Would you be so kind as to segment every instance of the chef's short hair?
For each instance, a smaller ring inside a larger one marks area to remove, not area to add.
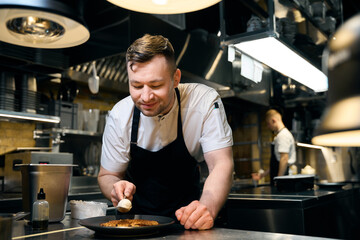
[[[171,70],[175,71],[176,69],[175,53],[172,45],[168,39],[160,35],[155,35],[145,34],[144,36],[135,40],[127,50],[126,55],[126,60],[127,64],[130,63],[130,69],[132,69],[132,65],[137,62],[142,63],[149,61],[156,55],[163,55],[166,59],[169,65]]]
[[[272,108],[274,109],[270,109],[266,112],[265,117],[265,119],[268,120],[273,117],[277,116],[280,120],[282,119],[282,115],[280,111],[276,109]]]

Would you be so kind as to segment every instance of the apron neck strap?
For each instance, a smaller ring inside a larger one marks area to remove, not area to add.
[[[137,142],[138,129],[140,118],[140,111],[135,105],[134,107],[133,120],[132,124],[131,137],[131,144],[135,144],[136,146]]]
[[[178,106],[178,121],[177,136],[182,136],[182,128],[181,113],[181,107],[180,94],[178,88],[175,88],[176,96],[177,96]]]

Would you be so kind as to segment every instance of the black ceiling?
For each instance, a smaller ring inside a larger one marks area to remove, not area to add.
[[[351,17],[358,13],[360,13],[360,1],[358,0],[343,0],[342,3],[343,7],[344,21],[345,21]]]
[[[77,0],[79,1],[66,0],[70,4],[78,3],[81,8],[83,18],[90,32],[90,39],[85,43],[79,46],[63,49],[36,49],[18,46],[0,42],[0,69],[11,69],[22,72],[35,72],[40,74],[58,72],[67,69],[68,67],[104,57],[114,55],[125,52],[129,44],[136,38],[147,32],[154,34],[168,34],[175,38],[183,38],[184,34],[179,34],[192,31],[196,29],[203,29],[210,33],[215,34],[219,31],[220,26],[219,9],[219,3],[213,6],[203,10],[185,14],[185,29],[181,30],[167,24],[151,15],[132,12],[116,6],[104,0]],[[230,24],[243,28],[247,23],[240,20],[250,14],[249,11],[245,10],[240,0],[224,0],[226,6],[231,6],[226,9],[226,14],[237,16],[236,21]],[[360,1],[356,0],[343,0],[344,21],[360,11]],[[182,46],[174,46],[176,51],[180,52]]]

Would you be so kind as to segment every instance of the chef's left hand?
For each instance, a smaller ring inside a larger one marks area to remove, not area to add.
[[[179,222],[183,225],[185,229],[193,229],[204,230],[212,228],[214,224],[214,219],[206,205],[203,204],[196,200],[184,207],[182,207],[175,212],[175,214]]]

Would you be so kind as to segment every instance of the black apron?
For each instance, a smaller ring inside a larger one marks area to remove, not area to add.
[[[275,152],[275,147],[273,143],[271,145],[271,150],[270,167],[270,183],[273,187],[274,185],[274,177],[276,177],[278,173],[279,169],[279,162],[276,157]]]
[[[159,151],[153,152],[136,146],[140,116],[140,111],[135,107],[133,115],[132,129],[131,131],[130,160],[126,175],[126,179],[136,185],[136,191],[132,203],[133,207],[130,213],[137,214],[162,215],[175,218],[175,211],[181,207],[187,205],[194,200],[198,200],[200,196],[199,177],[199,170],[197,162],[189,153],[185,144],[182,131],[180,96],[178,89],[176,88],[176,95],[179,107],[178,111],[177,138],[172,142]]]
[[[274,176],[275,178],[278,174],[279,168],[279,162],[276,157],[275,152],[275,145],[273,142],[271,145],[271,150],[270,167],[270,183],[273,187],[274,185]],[[285,174],[288,173],[288,166],[287,168]],[[281,131],[280,129],[279,133]]]

